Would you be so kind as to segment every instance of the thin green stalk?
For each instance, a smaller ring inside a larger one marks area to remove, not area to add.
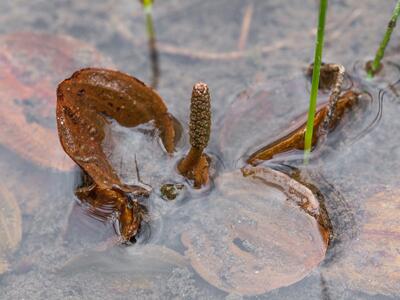
[[[393,11],[391,19],[388,24],[387,29],[374,58],[373,62],[367,65],[368,77],[371,78],[380,70],[381,66],[381,60],[382,60],[384,56],[385,50],[390,40],[391,36],[392,33],[396,25],[396,23],[400,13],[400,0],[398,0],[398,1]]]
[[[311,92],[310,97],[310,102],[309,107],[307,124],[305,136],[304,150],[304,160],[307,164],[309,154],[311,150],[315,115],[316,109],[318,91],[320,72],[321,63],[322,59],[322,53],[324,41],[325,22],[328,0],[320,0],[320,4],[318,25],[318,29],[317,33],[315,50],[313,71]]]
[[[157,88],[160,75],[159,61],[157,48],[156,41],[156,36],[154,28],[153,16],[152,11],[153,4],[154,0],[142,0],[144,11],[146,18],[146,28],[148,39],[149,53],[151,65],[152,73],[151,85],[153,88]]]
[[[155,39],[155,34],[153,22],[152,13],[153,0],[143,0],[143,4],[144,10],[146,17],[146,28],[149,39]]]

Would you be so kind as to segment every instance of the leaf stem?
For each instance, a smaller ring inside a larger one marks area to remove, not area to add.
[[[320,4],[318,26],[316,41],[314,60],[314,66],[313,71],[311,92],[310,96],[310,100],[307,123],[304,146],[304,162],[307,163],[309,154],[311,150],[313,133],[314,122],[317,100],[319,82],[321,62],[322,60],[322,53],[324,41],[325,22],[328,0],[320,0]]]
[[[392,16],[388,24],[387,29],[378,49],[375,55],[375,57],[372,63],[368,64],[367,63],[367,67],[368,77],[371,78],[377,73],[378,73],[381,67],[381,60],[382,60],[384,56],[385,50],[390,40],[391,36],[392,33],[396,25],[396,23],[400,13],[400,0],[398,0],[396,5],[392,13]]]

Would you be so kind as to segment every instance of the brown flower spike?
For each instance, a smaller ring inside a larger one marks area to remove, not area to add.
[[[187,156],[179,162],[178,169],[180,173],[189,179],[194,180],[194,187],[197,188],[207,184],[209,179],[209,157],[202,152],[207,146],[210,137],[211,121],[211,107],[209,90],[207,84],[201,82],[194,85],[192,92],[190,114],[190,140],[191,148]]]

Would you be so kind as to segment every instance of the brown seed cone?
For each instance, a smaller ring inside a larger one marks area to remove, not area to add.
[[[208,175],[209,164],[207,160],[207,156],[203,153],[204,148],[206,148],[210,137],[211,121],[211,114],[210,93],[207,84],[201,82],[194,85],[192,93],[190,113],[190,122],[189,126],[190,130],[190,140],[191,148],[187,156],[183,159],[182,159],[178,165],[178,169],[180,173],[190,179],[194,179],[194,187],[199,188],[203,185],[207,184],[209,176]]]
[[[209,140],[210,135],[211,123],[211,110],[210,95],[209,90],[207,84],[201,82],[194,85],[192,93],[190,113],[190,142],[191,146],[195,148],[202,149],[206,148]]]

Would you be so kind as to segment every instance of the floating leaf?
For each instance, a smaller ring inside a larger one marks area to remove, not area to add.
[[[0,274],[8,270],[7,256],[16,250],[21,240],[22,234],[21,213],[17,202],[14,196],[4,185],[0,185]]]
[[[170,153],[175,149],[175,127],[172,116],[167,112],[167,108],[159,95],[139,80],[120,72],[102,69],[85,69],[74,73],[71,77],[60,84],[57,93],[57,121],[60,139],[64,149],[81,168],[90,175],[94,182],[101,188],[110,188],[114,186],[122,186],[120,180],[111,165],[107,157],[103,142],[110,125],[113,120],[123,127],[133,127],[153,121],[160,132],[165,149]]]
[[[377,193],[365,202],[364,211],[363,224],[360,235],[347,247],[347,251],[324,271],[324,276],[335,281],[345,285],[350,289],[365,291],[372,294],[383,294],[395,296],[400,292],[400,190]]]
[[[114,211],[119,212],[120,233],[124,239],[128,240],[135,235],[140,225],[145,209],[137,201],[137,196],[148,196],[148,189],[140,186],[139,168],[136,159],[136,152],[130,151],[132,144],[138,148],[140,152],[149,153],[148,163],[160,168],[156,161],[151,161],[152,152],[157,153],[160,147],[153,144],[150,137],[150,150],[140,143],[148,143],[147,136],[160,136],[166,152],[172,153],[179,137],[178,122],[168,113],[166,105],[157,93],[135,78],[117,71],[90,68],[75,72],[72,77],[63,81],[57,91],[57,122],[60,140],[65,151],[89,176],[90,182],[85,186],[77,191],[78,197],[90,204],[95,217],[106,219]],[[129,182],[132,173],[137,175],[135,183]],[[126,169],[128,174],[123,175]]]
[[[58,37],[45,34],[27,33],[16,33],[0,37],[0,98],[2,108],[0,112],[0,137],[1,143],[24,158],[44,167],[49,167],[64,171],[72,168],[73,164],[60,147],[55,128],[54,110],[56,105],[54,91],[59,81],[67,74],[78,68],[88,64],[108,64],[104,58],[91,47],[81,42],[68,37]]]
[[[193,267],[206,281],[224,291],[246,295],[256,295],[297,282],[306,276],[323,260],[327,247],[328,230],[319,224],[320,206],[312,192],[306,187],[282,173],[267,168],[247,168],[243,170],[244,178],[241,171],[223,174],[216,181],[216,193],[210,196],[208,209],[201,212],[200,221],[182,233],[181,241],[187,249],[185,255],[189,257]]]

